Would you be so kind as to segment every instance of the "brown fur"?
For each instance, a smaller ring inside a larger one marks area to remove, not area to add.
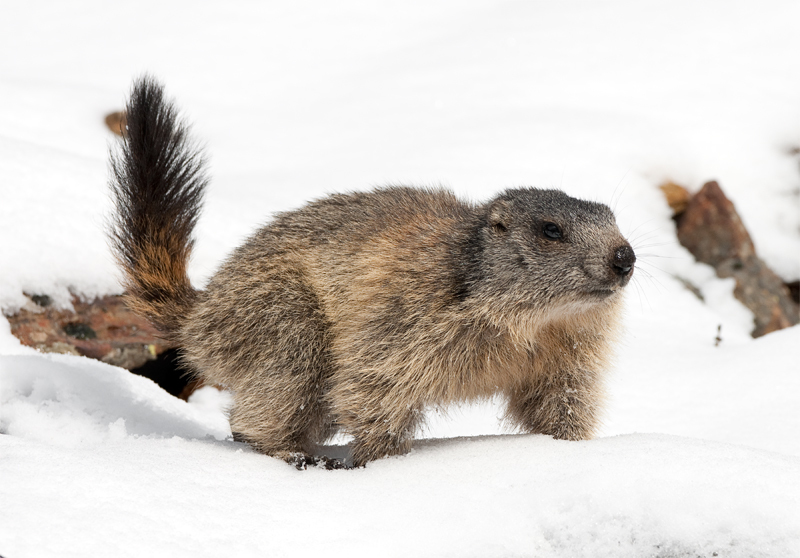
[[[119,257],[127,276],[133,307],[148,316],[181,346],[186,364],[207,382],[227,386],[235,394],[230,424],[239,437],[265,453],[287,459],[306,453],[338,430],[353,434],[352,459],[356,467],[383,456],[407,452],[426,408],[502,394],[508,398],[508,419],[523,430],[573,440],[590,438],[596,428],[603,395],[603,375],[618,326],[622,290],[631,276],[635,255],[616,227],[611,211],[604,205],[578,200],[558,191],[527,188],[509,190],[482,206],[461,202],[449,191],[393,187],[362,193],[334,195],[278,216],[231,255],[203,292],[190,289],[185,268],[191,241],[185,230],[161,223],[158,230],[129,232],[123,222],[114,230],[118,245],[135,246],[135,257]],[[141,91],[156,88],[156,101],[128,107],[129,123],[145,119],[161,106],[161,88],[145,78],[134,88],[134,99],[146,97]],[[117,179],[116,190],[134,199],[140,185]],[[182,128],[166,117],[160,135]],[[561,235],[552,239],[545,229],[556,224]]]

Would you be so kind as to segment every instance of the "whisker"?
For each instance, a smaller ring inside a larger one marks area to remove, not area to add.
[[[637,225],[634,229],[629,232],[628,236],[633,237],[640,228],[657,220],[655,218],[651,218]],[[654,232],[659,231],[663,231],[665,227],[659,227],[648,232],[648,234]]]
[[[611,197],[611,202],[612,210],[616,215],[617,211],[617,207],[619,202],[627,187],[624,183],[626,178],[632,169],[630,166],[623,175],[615,187]],[[617,197],[617,192],[621,185],[623,189],[619,191],[619,195]]]
[[[682,256],[673,256],[656,254],[652,254],[646,255],[642,254],[638,255],[637,264],[654,265],[652,260],[672,260],[683,261],[690,260],[690,258],[686,258]]]
[[[644,309],[643,296],[644,298],[644,302],[648,302],[647,303],[648,308],[651,312],[653,309],[648,298],[647,298],[645,289],[642,286],[639,281],[634,278],[633,283],[636,288],[636,290],[640,305],[640,309],[644,314]]]

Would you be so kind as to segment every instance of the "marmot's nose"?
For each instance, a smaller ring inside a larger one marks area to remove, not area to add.
[[[636,260],[635,254],[632,248],[628,244],[615,249],[612,265],[615,272],[620,276],[625,276],[630,273]]]

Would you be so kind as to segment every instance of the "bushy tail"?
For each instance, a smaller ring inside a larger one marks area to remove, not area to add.
[[[169,339],[175,340],[175,334],[197,298],[197,291],[192,287],[187,274],[187,265],[193,244],[192,233],[198,217],[206,184],[205,160],[201,150],[189,139],[187,126],[178,118],[176,106],[164,98],[163,87],[149,76],[136,80],[127,106],[127,126],[120,147],[110,154],[110,185],[115,201],[115,210],[109,231],[115,256],[125,275],[124,283],[131,308],[146,318]]]

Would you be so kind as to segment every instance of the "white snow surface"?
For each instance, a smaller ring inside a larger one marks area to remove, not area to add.
[[[213,180],[200,223],[190,275],[201,287],[225,255],[269,216],[330,192],[366,189],[383,184],[447,185],[466,198],[483,200],[512,185],[552,187],[612,205],[640,260],[628,297],[626,329],[608,384],[609,394],[601,436],[588,442],[565,442],[506,431],[499,400],[432,413],[411,454],[379,460],[360,470],[297,470],[231,441],[224,410],[230,396],[205,388],[186,403],[172,397],[148,380],[86,358],[40,354],[17,343],[0,314],[0,555],[6,558],[49,556],[282,556],[312,553],[329,556],[800,557],[800,334],[798,327],[751,340],[752,315],[732,297],[733,281],[722,281],[681,248],[657,185],[671,179],[694,190],[715,178],[736,205],[763,259],[786,280],[800,279],[800,158],[790,150],[800,145],[800,3],[787,0],[727,1],[419,2],[384,4],[361,2],[121,2],[36,0],[4,7],[0,27],[0,255],[0,309],[9,314],[25,304],[27,294],[47,294],[67,308],[72,294],[88,298],[121,291],[102,228],[111,207],[106,184],[108,145],[114,141],[102,123],[104,114],[120,109],[133,78],[146,71],[160,78],[184,110],[211,157]],[[333,444],[320,451],[343,457],[347,447]],[[689,280],[703,292],[703,303],[680,282]]]

